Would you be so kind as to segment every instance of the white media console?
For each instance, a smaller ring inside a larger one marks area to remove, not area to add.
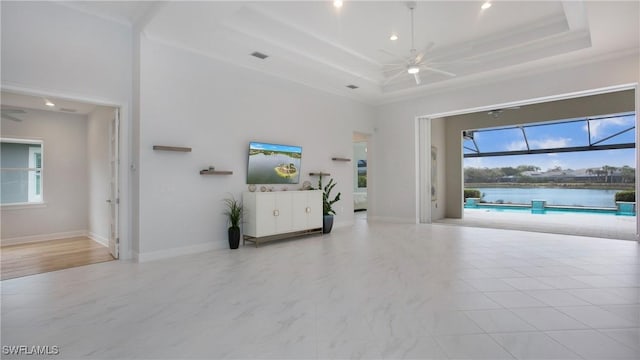
[[[322,232],[323,223],[322,190],[308,190],[303,191],[255,192],[244,192],[242,197],[244,210],[243,244],[247,241],[254,242],[257,248],[259,242],[291,236]]]

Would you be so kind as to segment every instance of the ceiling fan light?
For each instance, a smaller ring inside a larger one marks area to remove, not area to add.
[[[389,39],[392,41],[394,41],[398,40],[398,35],[394,34],[392,34]]]
[[[484,10],[485,10],[491,7],[493,5],[489,2],[491,1],[487,1],[485,2],[481,5],[481,9]]]
[[[418,66],[413,65],[408,67],[407,72],[410,74],[415,74],[419,73],[420,70]]]

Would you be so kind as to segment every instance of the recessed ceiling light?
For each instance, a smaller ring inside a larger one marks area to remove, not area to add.
[[[337,8],[341,8],[343,5],[343,1],[341,0],[334,0],[333,5]]]
[[[394,41],[398,40],[398,36],[396,34],[392,34],[389,39],[392,41]]]
[[[43,99],[45,100],[45,105],[49,107],[54,107],[55,105],[54,103],[47,99]]]
[[[486,2],[482,4],[481,9],[484,10],[485,10],[491,7],[493,5],[488,1],[486,1]]]
[[[409,74],[415,74],[419,73],[420,70],[418,66],[414,65],[412,65],[408,67],[407,70]]]

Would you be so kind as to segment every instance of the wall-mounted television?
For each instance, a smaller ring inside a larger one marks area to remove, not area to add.
[[[299,183],[300,176],[302,148],[298,146],[272,144],[257,142],[250,142],[249,149],[247,179],[247,184],[295,184]]]

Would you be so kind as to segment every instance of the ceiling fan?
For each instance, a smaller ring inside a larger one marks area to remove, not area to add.
[[[429,71],[446,75],[454,78],[456,74],[429,66],[432,64],[424,59],[426,53],[433,47],[434,43],[432,42],[427,45],[424,50],[419,53],[416,51],[414,43],[414,10],[418,4],[414,1],[405,3],[411,12],[411,45],[410,54],[403,63],[391,64],[384,64],[392,67],[387,70],[399,72],[389,77],[385,81],[386,84],[406,73],[413,75],[417,84],[421,84],[421,79],[419,74],[421,70]]]
[[[1,108],[0,110],[1,118],[18,122],[20,122],[23,120],[12,115],[17,114],[22,114],[26,113],[26,111],[21,109],[5,108]]]

